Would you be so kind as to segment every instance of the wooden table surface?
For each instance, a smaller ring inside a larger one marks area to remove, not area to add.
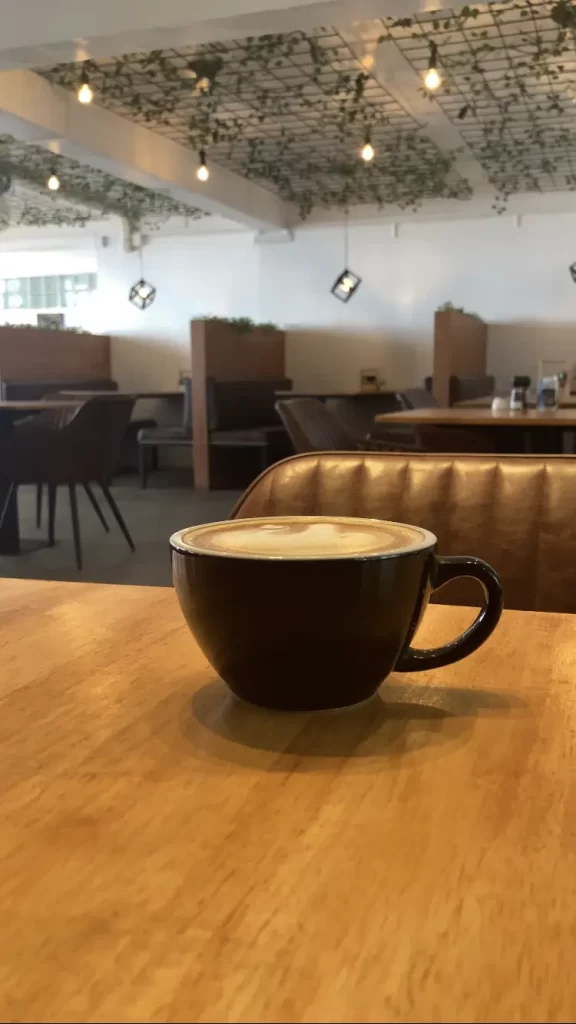
[[[478,398],[466,400],[454,403],[454,408],[466,408],[470,409],[487,408],[491,408],[493,396],[486,396]],[[576,408],[576,396],[569,397],[559,401],[560,409]],[[529,397],[527,403],[529,408],[537,408],[537,401],[533,398]],[[507,403],[510,398],[506,398]]]
[[[539,411],[531,408],[523,412],[514,412],[507,410],[500,412],[494,412],[489,408],[468,408],[455,406],[450,408],[426,408],[385,413],[376,415],[375,422],[383,424],[416,424],[470,426],[501,426],[526,428],[549,427],[576,428],[576,408]]]
[[[67,396],[75,396],[86,399],[94,397],[124,397],[133,398],[137,400],[152,399],[173,399],[182,398],[184,393],[183,390],[173,391],[130,391],[92,390],[88,391],[60,389],[58,393]]]
[[[276,397],[283,399],[310,398],[315,398],[322,401],[333,399],[372,399],[380,397],[387,398],[395,394],[395,392],[386,390],[373,391],[337,392],[277,390],[274,393]]]
[[[352,710],[313,715],[272,713],[235,702],[208,666],[184,626],[174,593],[167,589],[1,580],[0,789],[0,1020],[56,1022],[421,1022],[572,1021],[576,1019],[575,928],[576,828],[576,616],[508,611],[490,642],[466,661],[436,672],[391,677],[377,699]],[[419,641],[433,644],[454,636],[471,618],[471,609],[436,606],[427,611]]]
[[[0,401],[0,412],[29,412],[70,408],[75,408],[80,404],[78,400],[65,398],[64,399],[42,400],[30,400]]]

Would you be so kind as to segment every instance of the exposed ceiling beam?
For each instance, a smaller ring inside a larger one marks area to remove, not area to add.
[[[42,67],[61,62],[169,47],[301,29],[306,30],[320,25],[349,24],[360,19],[389,16],[396,17],[434,8],[437,0],[194,0],[161,0],[100,0],[96,3],[80,3],[76,0],[59,0],[56,4],[43,0],[2,0],[2,34],[0,42],[0,68],[23,67]]]
[[[211,164],[209,181],[201,184],[197,178],[198,158],[192,151],[148,129],[94,105],[82,107],[71,93],[51,85],[42,77],[29,70],[0,71],[0,133],[11,134],[20,141],[47,144],[54,151],[147,188],[161,190],[177,199],[258,230],[282,229],[295,219],[296,212],[272,192],[224,168]]]
[[[444,113],[435,99],[422,93],[422,79],[394,42],[388,41],[376,45],[373,40],[373,27],[359,24],[341,33],[351,46],[354,52],[361,58],[368,56],[374,60],[370,72],[403,109],[415,119],[421,133],[429,138],[440,150],[456,153],[453,169],[469,182],[475,194],[494,200],[496,193],[483,168],[452,122]],[[461,210],[466,205],[459,201]]]

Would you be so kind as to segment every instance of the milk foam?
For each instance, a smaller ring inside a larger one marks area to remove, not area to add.
[[[389,522],[351,518],[280,517],[268,519],[239,520],[186,530],[177,535],[177,544],[188,550],[239,557],[302,559],[361,556],[369,557],[431,546],[436,539],[424,530],[417,527]]]

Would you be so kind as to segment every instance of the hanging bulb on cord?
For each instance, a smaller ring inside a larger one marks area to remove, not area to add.
[[[80,103],[84,105],[88,105],[93,102],[94,94],[93,89],[91,88],[87,71],[85,66],[82,71],[80,82],[81,83],[77,92],[77,98]]]
[[[77,98],[80,103],[84,105],[88,105],[92,103],[94,96],[93,90],[88,82],[83,82],[78,90],[77,94]]]
[[[205,151],[201,149],[200,154],[200,164],[197,170],[197,177],[200,181],[205,182],[209,179],[209,170],[206,163],[206,158]]]
[[[430,40],[430,51],[429,66],[424,78],[424,84],[429,91],[436,91],[442,83],[442,79],[438,70],[438,49],[436,44]]]
[[[84,105],[89,105],[93,100],[93,91],[88,83],[83,83],[78,91],[77,96],[79,102]]]
[[[60,181],[54,169],[52,169],[51,173],[46,183],[47,187],[50,191],[58,191],[60,188]]]
[[[442,80],[437,69],[435,68],[430,68],[426,73],[424,80],[424,84],[429,91],[436,91],[442,83]]]
[[[369,162],[373,159],[375,155],[375,151],[373,147],[369,138],[367,138],[364,145],[361,150],[360,154],[362,158],[365,162]]]

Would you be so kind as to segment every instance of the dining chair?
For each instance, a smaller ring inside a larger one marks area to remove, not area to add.
[[[573,511],[576,504],[576,461],[573,456],[535,456],[464,454],[323,452],[294,456],[269,468],[243,493],[230,518],[285,516],[351,516],[389,520],[422,526],[437,535],[440,555],[468,555],[482,557],[494,567],[502,578],[506,608],[576,614],[576,535]],[[439,590],[437,600],[448,604],[479,605],[478,585],[464,578]],[[550,643],[543,632],[542,644]]]
[[[426,451],[434,453],[463,452],[493,453],[495,449],[494,438],[491,432],[472,427],[448,427],[425,424],[414,426],[412,443]],[[411,388],[396,393],[400,408],[407,411],[438,408],[438,402],[427,388]]]
[[[139,462],[140,485],[144,490],[147,486],[148,476],[150,469],[156,470],[158,466],[158,448],[168,448],[181,447],[192,448],[192,384],[190,376],[182,379],[184,403],[182,424],[177,426],[155,426],[142,428],[137,435]]]
[[[0,516],[1,528],[15,488],[22,484],[46,485],[48,494],[48,539],[51,546],[55,541],[55,516],[57,489],[60,485],[68,487],[77,568],[82,569],[81,540],[76,488],[82,486],[104,528],[109,529],[91,487],[95,483],[99,485],[111,511],[131,550],[135,549],[130,533],[111,493],[109,483],[116,467],[125,431],[134,407],[134,398],[112,396],[92,398],[72,410],[58,411],[47,410],[34,420],[27,420],[0,443],[0,476],[7,484],[7,494]]]
[[[51,431],[59,429],[67,424],[76,413],[77,409],[72,407],[67,409],[48,409],[38,413],[25,415],[14,423],[12,439],[15,443],[23,443],[24,438],[30,444],[34,444],[40,431]],[[36,486],[36,528],[40,529],[42,521],[43,491],[43,485],[39,482]],[[62,395],[57,391],[45,393],[40,397],[45,401],[53,401],[69,397]],[[91,491],[88,500],[97,505]],[[90,490],[89,485],[85,485],[86,493]],[[103,519],[100,509],[98,508],[99,516]]]
[[[339,418],[333,414],[323,401],[313,398],[296,398],[276,402],[275,407],[283,423],[297,453],[321,451],[347,451],[370,450],[375,447],[379,450],[418,450],[416,446],[403,444],[392,439],[381,440],[368,438],[360,439],[354,437]]]
[[[325,406],[344,426],[350,435],[355,438],[362,438],[371,442],[378,441],[386,442],[391,445],[412,447],[418,443],[414,430],[397,425],[385,426],[375,422],[375,417],[380,414],[397,411],[402,408],[395,393],[388,392],[358,397],[334,398],[324,401]]]
[[[396,392],[396,395],[401,409],[410,410],[424,408],[438,408],[438,403],[432,393],[425,388],[411,388]]]

